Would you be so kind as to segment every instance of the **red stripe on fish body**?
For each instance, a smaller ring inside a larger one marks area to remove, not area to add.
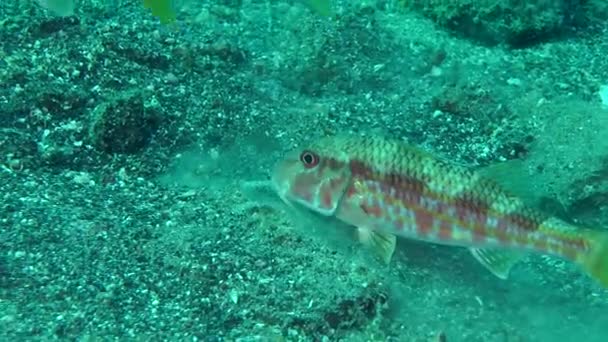
[[[417,231],[420,235],[424,237],[428,237],[432,234],[432,230],[434,225],[435,219],[432,213],[425,210],[414,211],[414,214]]]
[[[323,208],[327,210],[332,208],[333,206],[332,192],[328,191],[323,191],[321,195],[322,197],[322,203]]]
[[[443,241],[449,241],[454,238],[453,237],[453,225],[449,222],[445,220],[444,220],[440,222],[440,226],[438,236],[439,239]]]

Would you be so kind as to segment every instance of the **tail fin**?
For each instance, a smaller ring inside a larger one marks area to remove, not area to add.
[[[608,289],[608,232],[594,231],[589,231],[588,233],[590,244],[590,250],[582,256],[578,260],[584,269],[604,287]]]

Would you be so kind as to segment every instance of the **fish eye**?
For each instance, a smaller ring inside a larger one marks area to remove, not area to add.
[[[304,165],[306,168],[310,168],[314,167],[319,164],[319,159],[318,155],[310,151],[303,151],[300,156],[300,160]]]

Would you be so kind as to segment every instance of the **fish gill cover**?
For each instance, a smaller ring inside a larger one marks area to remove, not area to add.
[[[404,141],[454,166],[493,176],[495,182],[561,223],[605,231],[608,225],[608,114],[602,103],[608,78],[606,1],[528,1],[524,7],[510,1],[204,1],[148,2],[133,0],[60,2],[56,1],[0,1],[0,341],[59,340],[346,341],[605,341],[608,334],[608,295],[594,280],[563,259],[532,253],[512,266],[506,281],[492,275],[478,259],[509,265],[513,259],[493,254],[361,232],[333,216],[322,216],[279,197],[271,175],[287,152],[329,136],[355,135]],[[487,210],[477,193],[461,197],[458,205]],[[415,177],[400,183],[426,189],[446,183]],[[405,161],[403,154],[379,155],[375,163],[381,167],[388,157]],[[365,205],[369,213],[381,213],[373,200]],[[393,254],[377,261],[377,246]],[[300,163],[321,162],[305,153]],[[162,16],[178,23],[164,26]],[[397,172],[392,180],[405,180]]]

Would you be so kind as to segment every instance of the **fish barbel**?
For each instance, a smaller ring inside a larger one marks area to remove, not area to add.
[[[575,262],[604,286],[608,288],[608,232],[578,227],[542,212],[502,187],[499,182],[480,171],[474,171],[462,166],[450,163],[402,142],[375,137],[338,136],[325,138],[289,153],[277,164],[272,176],[273,186],[282,200],[291,205],[301,205],[321,215],[332,216],[357,228],[361,241],[372,247],[388,262],[393,254],[396,236],[442,244],[468,247],[474,257],[497,276],[506,279],[512,266],[528,252],[536,252],[553,255]]]

